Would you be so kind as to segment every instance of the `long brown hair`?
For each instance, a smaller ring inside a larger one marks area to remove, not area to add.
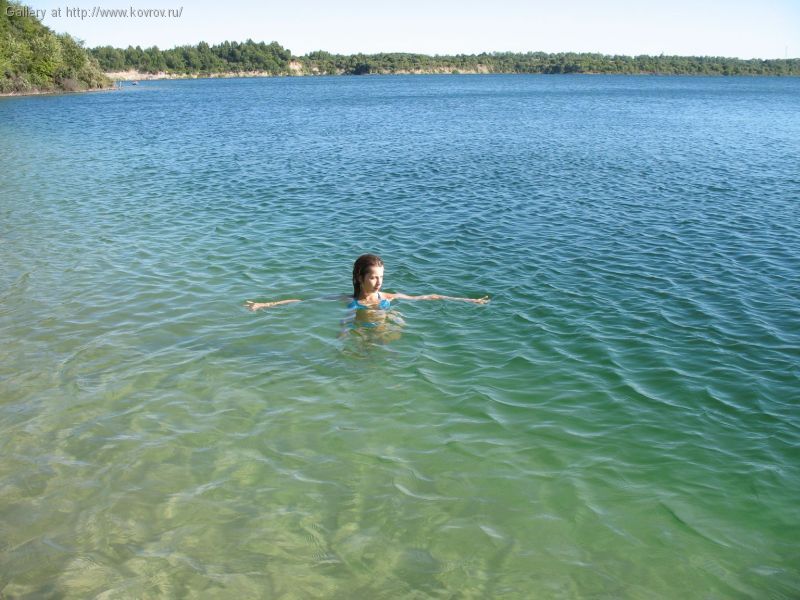
[[[382,259],[376,255],[370,254],[365,254],[358,257],[354,264],[352,278],[354,291],[353,296],[356,300],[360,298],[361,294],[361,282],[370,267],[376,266],[380,267],[384,266]]]

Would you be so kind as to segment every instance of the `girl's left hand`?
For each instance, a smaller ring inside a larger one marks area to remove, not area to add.
[[[468,299],[468,301],[473,303],[480,304],[486,304],[490,302],[490,298],[487,296],[485,296],[480,298],[474,299]]]
[[[270,303],[259,303],[249,300],[244,303],[244,305],[248,310],[255,311],[270,306]]]

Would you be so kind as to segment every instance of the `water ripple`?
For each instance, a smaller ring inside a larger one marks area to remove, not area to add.
[[[0,593],[15,596],[179,596],[472,597],[602,597],[751,596],[797,597],[800,587],[791,525],[797,522],[800,361],[800,267],[796,163],[800,133],[797,82],[790,79],[574,77],[347,78],[150,82],[120,93],[5,99],[0,106],[0,252],[0,507]],[[492,297],[490,305],[396,301],[392,315],[403,320],[390,337],[346,328],[347,309],[327,296],[346,293],[353,258],[366,250],[384,256],[388,291]],[[241,307],[245,298],[309,300],[254,314]]]

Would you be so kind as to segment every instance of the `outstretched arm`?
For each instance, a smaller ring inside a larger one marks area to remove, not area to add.
[[[383,295],[390,299],[419,300],[443,300],[460,301],[481,304],[487,304],[490,300],[488,296],[484,296],[480,298],[472,298],[454,297],[437,294],[433,294],[414,296],[398,293],[386,293]]]
[[[254,311],[265,308],[268,308],[280,305],[294,303],[302,301],[299,299],[288,299],[286,300],[260,303],[249,300],[245,302],[244,306],[250,310]]]

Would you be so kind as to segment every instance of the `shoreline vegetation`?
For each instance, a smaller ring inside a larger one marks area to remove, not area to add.
[[[107,89],[113,87],[113,82],[105,76],[96,60],[92,58],[82,44],[67,34],[56,34],[46,27],[20,3],[0,0],[0,96],[47,94]]]
[[[192,46],[181,46],[166,50],[130,46],[124,49],[107,46],[93,48],[88,51],[110,78],[119,80],[263,76],[405,74],[628,74],[650,75],[800,76],[800,59],[743,59],[720,57],[668,56],[626,56],[591,53],[497,52],[466,55],[430,55],[407,53],[391,53],[342,55],[321,51],[311,52],[303,56],[296,56],[276,42],[267,43],[248,40],[244,42],[225,42],[212,46],[205,42]]]
[[[32,11],[15,0],[0,0],[0,96],[41,94],[113,89],[115,81],[226,77],[248,77],[398,74],[625,74],[648,75],[800,76],[800,59],[746,60],[722,57],[667,56],[627,56],[590,53],[499,52],[434,56],[410,53],[389,53],[341,55],[319,50],[298,57],[276,42],[225,42],[211,46],[206,42],[164,50],[154,47],[143,49],[139,46],[123,49],[106,46],[88,49],[68,34],[57,34],[42,24]]]

